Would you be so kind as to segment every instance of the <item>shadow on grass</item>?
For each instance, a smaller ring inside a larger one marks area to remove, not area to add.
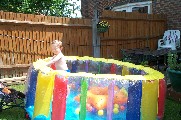
[[[170,99],[166,99],[165,111],[164,118],[163,120],[181,120],[181,115],[180,117],[179,112],[181,108],[181,104],[175,101]],[[28,120],[25,117],[25,110],[24,110],[21,108],[11,108],[13,109],[8,109],[1,112],[0,115],[0,120]]]
[[[9,109],[3,110],[2,111],[1,113],[0,111],[0,120],[27,120],[25,117],[25,110],[22,108],[18,107],[14,107]],[[13,85],[8,87],[13,88],[17,90],[18,91],[24,92],[24,88],[26,86],[23,84],[19,85]],[[22,104],[24,104],[23,102]]]
[[[166,99],[165,110],[164,119],[162,120],[181,120],[181,115],[180,117],[179,113],[181,109],[181,103],[179,103],[171,99]]]
[[[0,120],[27,120],[25,117],[25,110],[21,108],[17,108],[15,107],[13,108],[4,110],[1,112],[0,113]]]

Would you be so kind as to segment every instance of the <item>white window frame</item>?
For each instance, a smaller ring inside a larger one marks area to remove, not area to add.
[[[151,9],[152,5],[152,1],[148,1],[146,2],[142,2],[130,3],[123,5],[115,7],[114,6],[112,10],[115,11],[121,11],[126,10],[126,12],[132,12],[132,9],[135,7],[146,7],[147,5],[148,9],[148,14],[151,14],[152,13]]]

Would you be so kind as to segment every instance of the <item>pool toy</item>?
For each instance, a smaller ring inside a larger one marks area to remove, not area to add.
[[[162,119],[164,114],[164,109],[166,90],[166,85],[163,74],[151,68],[133,64],[128,62],[124,62],[111,59],[98,58],[94,58],[86,56],[85,57],[71,56],[66,56],[67,64],[70,72],[63,71],[54,69],[46,66],[46,62],[51,58],[40,59],[33,63],[29,70],[28,75],[26,97],[25,105],[25,109],[30,119],[35,120],[104,120],[112,120],[117,119],[132,120],[134,117],[134,120],[153,120]]]
[[[87,102],[90,106],[91,105],[98,110],[101,110],[106,108],[108,103],[108,87],[91,87],[87,92]],[[115,89],[115,93],[113,101],[114,104],[123,104],[127,102],[127,94],[124,92],[123,92],[122,88],[120,91],[119,89],[116,85],[114,88]],[[75,97],[75,100],[79,102],[80,100],[80,95],[79,95]]]
[[[101,116],[105,113],[104,112],[103,110],[99,110],[98,113],[99,116]]]

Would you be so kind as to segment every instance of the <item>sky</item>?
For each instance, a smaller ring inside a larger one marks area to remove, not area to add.
[[[74,17],[72,18],[78,18],[82,17],[81,14],[81,10],[80,12],[81,6],[81,0],[67,0],[70,2],[68,3],[73,3],[75,6],[76,8],[78,5],[79,9],[74,11],[76,12],[70,16]],[[73,9],[73,7],[69,7],[72,9]]]

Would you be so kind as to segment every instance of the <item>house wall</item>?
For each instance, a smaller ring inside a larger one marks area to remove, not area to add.
[[[155,14],[166,14],[167,16],[167,23],[168,29],[176,29],[181,30],[181,1],[179,0],[152,0],[152,8],[153,6],[152,13]],[[140,2],[151,1],[149,0],[108,0],[82,0],[81,2],[82,10],[81,12],[83,17],[86,18],[92,18],[93,16],[93,8],[96,2],[94,1],[99,1],[97,2],[98,6],[98,10],[100,13],[101,14],[104,8],[109,7],[124,5],[124,4],[136,2]]]
[[[140,2],[149,1],[151,0],[81,0],[81,13],[83,18],[91,18],[93,17],[93,13],[94,7],[96,4],[97,2],[98,7],[97,5],[98,10],[100,13],[101,14],[104,9],[110,7],[110,8],[114,6],[118,6],[123,5],[129,3]]]
[[[167,23],[168,29],[177,29],[181,31],[181,1],[179,0],[157,0],[153,1],[153,13],[160,14],[166,14],[167,18]]]

